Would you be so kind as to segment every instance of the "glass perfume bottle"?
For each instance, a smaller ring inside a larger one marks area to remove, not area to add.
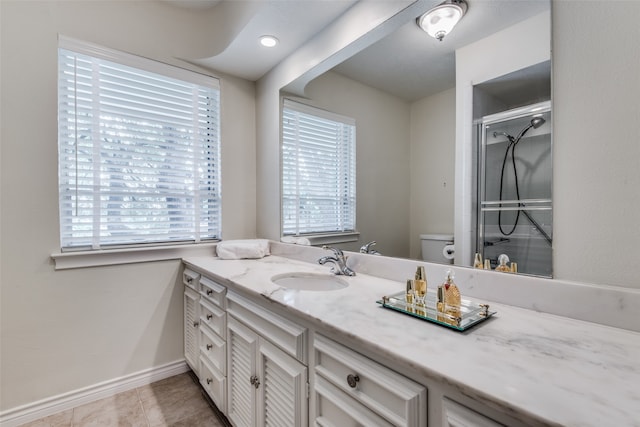
[[[475,253],[475,255],[473,267],[479,269],[483,269],[483,265],[482,258],[480,254],[481,253]]]
[[[506,272],[511,272],[511,268],[507,265],[509,262],[509,257],[505,254],[501,254],[498,258],[498,264],[500,264],[496,267],[495,271]]]
[[[427,293],[427,283],[425,269],[422,265],[417,268],[413,282],[416,304],[420,304],[424,305],[426,293]]]
[[[448,269],[446,278],[443,284],[444,304],[444,310],[446,314],[453,318],[461,318],[461,295],[457,286],[454,282],[453,279],[454,276],[452,271]]]

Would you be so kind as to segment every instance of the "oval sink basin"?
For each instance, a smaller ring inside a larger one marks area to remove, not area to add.
[[[316,291],[327,291],[343,289],[348,286],[348,283],[344,280],[334,275],[328,274],[297,272],[277,275],[272,277],[271,281],[279,286],[289,289],[297,290]]]

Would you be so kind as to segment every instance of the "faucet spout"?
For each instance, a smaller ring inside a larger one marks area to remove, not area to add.
[[[323,246],[323,249],[333,251],[333,256],[325,256],[318,259],[318,264],[323,265],[328,262],[333,264],[331,269],[331,273],[338,275],[355,276],[356,273],[346,265],[347,258],[342,251],[342,250],[328,246]]]
[[[366,254],[381,255],[377,250],[373,249],[372,250],[372,246],[376,245],[376,241],[372,241],[368,243],[367,243],[360,248],[360,253]]]

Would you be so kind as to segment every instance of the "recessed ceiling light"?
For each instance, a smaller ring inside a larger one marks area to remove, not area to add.
[[[261,45],[267,47],[273,47],[277,45],[278,44],[278,40],[276,37],[268,35],[264,35],[259,38]]]

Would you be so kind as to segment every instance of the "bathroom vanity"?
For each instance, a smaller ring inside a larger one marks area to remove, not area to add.
[[[272,282],[272,278],[295,274],[329,275],[329,268],[313,262],[327,253],[317,248],[298,248],[292,245],[272,244],[272,255],[256,260],[222,260],[212,257],[184,258],[185,358],[218,408],[237,426],[283,425],[292,426],[428,426],[495,426],[554,425],[571,426],[640,425],[640,333],[473,298],[489,304],[496,315],[463,333],[382,308],[375,300],[405,289],[402,277],[394,280],[367,273],[376,269],[367,263],[393,263],[395,273],[411,277],[416,265],[426,265],[429,293],[443,280],[436,275],[442,267],[413,261],[353,254],[349,260],[358,275],[340,278],[348,286],[324,291],[286,289]]]

